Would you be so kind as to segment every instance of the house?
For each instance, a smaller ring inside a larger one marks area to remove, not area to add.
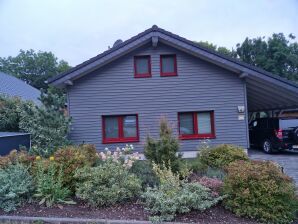
[[[40,91],[37,89],[27,84],[23,81],[11,75],[6,74],[2,72],[0,72],[0,94],[13,97],[19,97],[24,100],[28,100],[32,101],[36,104],[39,105],[40,103],[39,99],[40,95]]]
[[[210,139],[211,144],[229,143],[239,145],[245,148],[249,148],[248,121],[248,112],[290,108],[298,108],[298,86],[291,82],[271,74],[263,70],[202,47],[191,41],[155,26],[123,42],[119,41],[110,49],[62,74],[48,80],[51,85],[59,87],[66,87],[67,91],[69,113],[72,118],[71,139],[74,143],[93,143],[100,150],[132,143],[138,151],[142,152],[147,134],[153,137],[159,137],[159,121],[162,116],[166,116],[180,140],[182,151],[195,151],[202,139]]]

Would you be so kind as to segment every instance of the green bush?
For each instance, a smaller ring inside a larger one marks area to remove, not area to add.
[[[74,194],[75,188],[75,184],[74,175],[76,170],[85,166],[92,166],[94,165],[97,158],[96,150],[94,145],[82,145],[78,146],[67,146],[64,148],[59,149],[56,153],[55,151],[54,157],[56,164],[62,169],[63,179],[62,177],[63,185],[64,186],[68,187]]]
[[[69,204],[74,202],[68,199],[71,193],[71,191],[63,185],[63,174],[62,169],[57,166],[53,161],[38,161],[36,167],[36,174],[35,178],[36,186],[36,193],[33,195],[40,200],[39,204],[44,204],[49,207],[56,203],[65,203]]]
[[[24,150],[18,151],[16,150],[12,150],[8,155],[4,156],[0,156],[0,168],[4,168],[10,165],[19,163],[23,165],[28,167],[32,165],[35,159],[35,156],[33,156],[29,155],[27,151],[22,151]]]
[[[204,210],[214,205],[223,198],[221,197],[213,197],[210,189],[207,188],[197,183],[188,183],[184,180],[181,180],[181,178],[178,174],[174,174],[169,168],[163,167],[162,169],[155,165],[154,164],[153,168],[157,175],[160,179],[160,186],[152,188],[148,188],[146,192],[142,196],[145,202],[145,208],[149,211],[151,215],[150,220],[156,222],[169,221],[173,220],[177,213],[186,213],[192,210]]]
[[[224,202],[225,206],[238,215],[257,219],[262,222],[271,223],[289,223],[293,220],[295,212],[297,208],[297,199],[295,199],[295,191],[293,182],[289,177],[282,173],[280,169],[274,164],[272,162],[260,161],[236,161],[227,166],[227,175],[224,181],[224,194],[228,195],[228,197]]]
[[[90,205],[95,206],[107,206],[112,205],[116,203],[121,202],[135,198],[139,193],[141,189],[141,184],[139,179],[134,175],[129,173],[128,169],[124,168],[123,164],[109,160],[108,160],[97,167],[85,167],[76,171],[75,175],[76,181],[77,179],[76,196],[79,198],[87,201]]]
[[[148,187],[153,187],[158,185],[159,183],[159,181],[157,177],[153,171],[152,168],[151,164],[148,161],[144,160],[138,160],[140,161],[135,161],[131,169],[130,168],[130,172],[136,175],[140,180],[142,184],[142,188],[145,189]]]
[[[16,97],[8,97],[4,95],[0,94],[0,131],[5,131],[18,132],[19,130],[19,123],[21,115],[20,114],[22,110],[22,107],[26,104],[33,106],[33,103],[28,101],[22,101],[20,98]]]
[[[156,141],[148,136],[146,142],[144,153],[145,157],[152,163],[154,163],[160,165],[166,164],[166,167],[171,167],[171,169],[175,172],[179,171],[180,170],[182,154],[178,153],[179,149],[179,143],[177,138],[172,136],[172,130],[169,126],[167,120],[163,117],[160,122],[160,139]]]
[[[11,211],[16,209],[16,206],[20,205],[24,200],[28,199],[33,191],[33,183],[32,178],[28,172],[28,168],[20,164],[13,165],[9,165],[4,169],[0,169],[0,208],[7,212]]]
[[[54,89],[48,89],[48,92],[46,93],[42,91],[40,98],[42,105],[38,107],[37,106],[33,107],[30,105],[24,105],[20,114],[21,115],[19,124],[20,130],[30,133],[31,135],[32,146],[30,150],[31,154],[38,155],[44,157],[52,156],[55,151],[60,147],[66,145],[70,143],[67,138],[69,129],[70,121],[69,117],[65,116],[64,112],[65,106],[65,96],[62,96],[56,93]]]
[[[234,161],[239,160],[245,160],[245,161],[249,159],[247,155],[242,148],[236,146],[224,144],[223,145],[219,145],[213,148],[205,148],[200,151],[197,159],[202,166],[214,168],[223,168],[227,165]]]

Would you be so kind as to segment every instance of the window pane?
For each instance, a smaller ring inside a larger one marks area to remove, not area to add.
[[[197,114],[198,118],[197,116],[198,122],[198,133],[201,134],[208,134],[212,133],[211,126],[211,119],[210,112],[201,112],[203,113],[199,113]]]
[[[125,116],[123,120],[124,124],[123,125],[124,133],[124,137],[137,137],[137,131],[136,116]]]
[[[193,115],[190,113],[186,114],[182,114],[178,115],[180,116],[180,134],[194,134],[193,121]]]
[[[117,117],[106,117],[105,120],[105,137],[108,138],[118,138],[119,134],[118,119]]]
[[[137,57],[135,58],[136,62],[135,61],[136,65],[136,74],[148,74],[149,72],[149,68],[148,64],[149,57]]]
[[[162,56],[162,73],[174,73],[175,71],[175,57],[173,56]]]

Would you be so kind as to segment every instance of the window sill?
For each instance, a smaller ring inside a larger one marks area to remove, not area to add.
[[[161,73],[160,76],[162,77],[166,77],[177,76],[179,75],[175,72],[173,73]]]
[[[136,74],[135,73],[134,78],[150,78],[153,76],[149,73],[147,74]]]
[[[106,139],[101,142],[104,144],[119,143],[126,143],[135,142],[139,142],[139,139],[137,138],[132,138],[128,139]]]
[[[213,134],[208,134],[204,135],[195,135],[179,136],[180,141],[181,140],[186,140],[201,139],[214,139],[217,137]]]

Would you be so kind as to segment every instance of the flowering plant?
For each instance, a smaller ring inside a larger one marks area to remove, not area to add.
[[[139,156],[138,152],[132,152],[134,148],[133,145],[126,145],[126,146],[120,149],[118,146],[114,152],[112,152],[107,148],[106,147],[104,152],[100,152],[98,155],[101,161],[112,161],[118,163],[122,163],[125,168],[131,168],[133,164],[135,161],[140,159],[140,154]]]

